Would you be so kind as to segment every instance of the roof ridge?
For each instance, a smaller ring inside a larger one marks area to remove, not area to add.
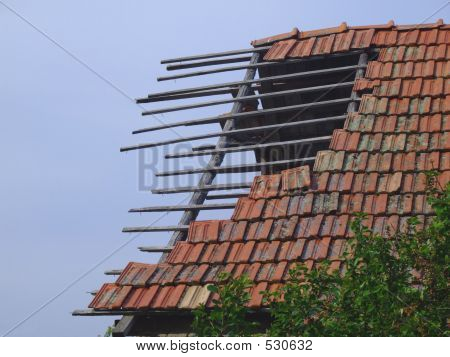
[[[428,29],[438,28],[446,25],[442,19],[438,19],[435,23],[424,23],[414,24],[396,25],[392,19],[385,24],[352,26],[348,26],[346,22],[342,22],[340,25],[333,27],[302,31],[295,27],[289,32],[279,34],[251,41],[251,45],[255,47],[271,45],[277,42],[290,39],[304,39],[314,37],[318,37],[345,32],[353,30],[367,30],[371,29],[378,30],[383,30],[390,29],[400,31],[404,31],[416,29]]]

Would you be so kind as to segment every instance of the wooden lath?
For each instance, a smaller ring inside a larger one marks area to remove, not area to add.
[[[335,126],[343,122],[346,116],[345,110],[354,111],[360,98],[353,92],[348,96],[341,96],[354,85],[354,80],[363,74],[367,65],[367,54],[360,50],[275,63],[260,61],[265,50],[260,48],[256,51],[242,50],[164,60],[163,63],[179,63],[167,66],[167,70],[173,70],[230,64],[250,60],[248,64],[203,70],[158,78],[158,80],[190,77],[242,69],[246,70],[243,80],[175,90],[151,94],[147,97],[138,99],[139,103],[159,102],[220,95],[232,94],[233,98],[228,98],[174,106],[143,111],[142,115],[148,115],[192,109],[225,104],[233,104],[230,113],[207,117],[181,121],[135,130],[132,134],[137,134],[177,127],[221,123],[222,130],[213,132],[123,147],[121,151],[136,150],[217,137],[219,142],[191,148],[191,151],[165,154],[165,159],[170,159],[210,155],[210,159],[205,167],[156,172],[156,176],[165,176],[201,174],[198,184],[194,186],[155,189],[151,192],[157,194],[191,192],[191,198],[187,204],[179,205],[155,206],[130,209],[130,212],[162,212],[179,211],[184,212],[178,225],[161,227],[124,227],[123,232],[151,232],[174,231],[168,244],[171,248],[176,241],[185,239],[188,226],[202,210],[229,209],[235,206],[235,202],[219,204],[204,204],[205,200],[234,199],[245,196],[249,192],[231,192],[220,194],[210,194],[211,191],[222,190],[248,189],[252,183],[213,184],[216,175],[226,173],[267,172],[275,168],[287,168],[314,162],[315,156],[294,157],[276,160],[268,160],[261,157],[261,161],[253,163],[222,165],[225,155],[245,151],[253,151],[260,156],[267,149],[323,145],[330,141],[331,135],[311,135],[288,140],[273,134],[280,131],[305,130],[331,124]],[[358,63],[332,66],[328,68],[302,67],[306,64],[324,59],[337,58],[348,58],[352,60],[356,54],[359,58]],[[256,103],[275,103],[274,100],[314,94],[319,93],[318,99],[269,107],[257,108]],[[315,112],[332,113],[337,108],[344,108],[342,114],[311,116]],[[256,71],[263,69],[267,75],[256,78]],[[312,84],[295,87],[299,81]],[[330,83],[319,82],[325,78],[332,78]],[[242,110],[248,102],[253,109]],[[231,57],[252,52],[251,56]],[[261,142],[260,137],[266,137],[268,132],[272,134]],[[279,68],[285,68],[285,73],[280,74]],[[286,118],[277,123],[274,118]],[[161,251],[164,259],[166,251]],[[339,94],[333,95],[333,91]]]

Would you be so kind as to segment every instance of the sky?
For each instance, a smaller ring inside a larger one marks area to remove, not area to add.
[[[113,317],[72,317],[73,309],[86,308],[92,298],[88,292],[99,288],[103,283],[114,281],[114,277],[103,275],[105,270],[122,268],[130,261],[156,263],[159,254],[141,253],[136,247],[144,245],[165,245],[171,235],[164,233],[124,234],[120,230],[125,226],[172,225],[178,223],[179,213],[164,214],[158,213],[132,214],[127,209],[138,207],[186,203],[188,194],[152,195],[149,188],[196,184],[196,177],[156,181],[153,172],[182,167],[199,167],[205,164],[205,158],[183,162],[163,160],[163,154],[187,148],[188,144],[120,154],[119,147],[219,130],[218,125],[212,125],[131,135],[131,131],[139,128],[219,114],[230,110],[230,106],[219,106],[153,116],[141,116],[142,108],[135,104],[134,99],[155,92],[242,79],[244,71],[168,81],[157,82],[155,77],[168,74],[160,59],[245,48],[251,40],[289,31],[294,27],[305,30],[336,26],[345,21],[350,25],[384,24],[392,19],[398,24],[434,22],[439,18],[449,21],[450,5],[436,13],[445,1],[285,1],[118,1],[44,1],[0,0],[0,41],[2,48],[0,71],[0,107],[3,114],[0,123],[0,220],[2,228],[0,268],[3,274],[0,298],[0,335],[21,336],[100,336],[113,322]],[[230,211],[201,214],[200,219],[229,217]],[[249,156],[229,157],[227,164],[252,160]],[[251,180],[251,175],[230,177],[235,182]],[[148,109],[167,106],[170,102],[147,105]],[[214,143],[214,139],[193,142],[193,144]],[[221,175],[217,182],[225,182],[226,175]]]

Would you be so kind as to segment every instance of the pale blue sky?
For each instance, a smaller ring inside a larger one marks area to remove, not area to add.
[[[131,215],[127,213],[128,208],[179,202],[186,195],[159,197],[138,189],[138,153],[119,154],[119,146],[177,136],[169,131],[150,133],[137,137],[130,134],[131,130],[155,124],[157,119],[141,116],[139,107],[89,71],[10,11],[0,4],[2,56],[0,70],[0,106],[3,113],[0,123],[0,160],[2,168],[0,191],[0,221],[2,225],[2,246],[0,250],[0,268],[3,274],[0,302],[0,334],[4,334],[125,242],[132,237],[121,233],[122,226],[146,225],[158,218],[160,214]],[[202,53],[247,48],[250,40],[288,31],[297,26],[300,30],[335,26],[345,21],[350,25],[380,24],[393,19],[399,24],[419,23],[431,16],[427,23],[448,17],[450,7],[432,15],[445,1],[236,1],[70,1],[22,1],[1,0],[132,98],[143,96],[152,92],[242,78],[242,71],[199,78],[157,83],[156,76],[165,74],[159,59]],[[103,333],[113,319],[105,317],[71,317],[71,310],[86,307],[92,297],[85,293],[112,279],[103,275],[103,270],[124,267],[128,261],[154,262],[158,255],[139,253],[136,246],[165,244],[169,234],[142,234],[80,280],[43,309],[13,331],[11,336],[94,336]],[[168,122],[206,116],[230,108],[226,106],[169,114],[159,119]],[[180,216],[175,213],[161,219],[157,225],[175,224]],[[176,130],[183,135],[194,135],[198,128]],[[162,156],[162,151],[150,151],[153,155]]]

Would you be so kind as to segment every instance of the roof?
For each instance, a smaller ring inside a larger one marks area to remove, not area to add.
[[[302,262],[309,268],[326,258],[332,261],[331,269],[339,269],[347,240],[352,234],[349,228],[353,213],[362,211],[369,215],[365,225],[381,233],[403,230],[408,217],[415,216],[425,225],[433,213],[425,198],[425,170],[435,169],[440,172],[439,179],[442,185],[450,180],[450,82],[450,27],[440,20],[432,24],[394,26],[393,22],[384,25],[350,27],[344,23],[338,27],[304,32],[295,29],[288,33],[253,41],[254,46],[272,45],[263,58],[267,61],[279,61],[371,47],[380,48],[378,59],[369,62],[365,75],[355,83],[354,90],[363,95],[358,113],[348,113],[344,128],[334,131],[329,149],[317,153],[312,171],[307,165],[276,174],[256,177],[248,197],[240,198],[229,220],[196,221],[190,224],[187,240],[176,244],[164,263],[157,264],[129,263],[115,282],[103,285],[89,306],[98,310],[182,310],[195,308],[200,302],[211,306],[213,297],[206,286],[217,281],[218,273],[225,271],[237,276],[246,273],[255,283],[248,306],[256,309],[262,306],[260,291],[273,290],[285,283],[290,265]]]

